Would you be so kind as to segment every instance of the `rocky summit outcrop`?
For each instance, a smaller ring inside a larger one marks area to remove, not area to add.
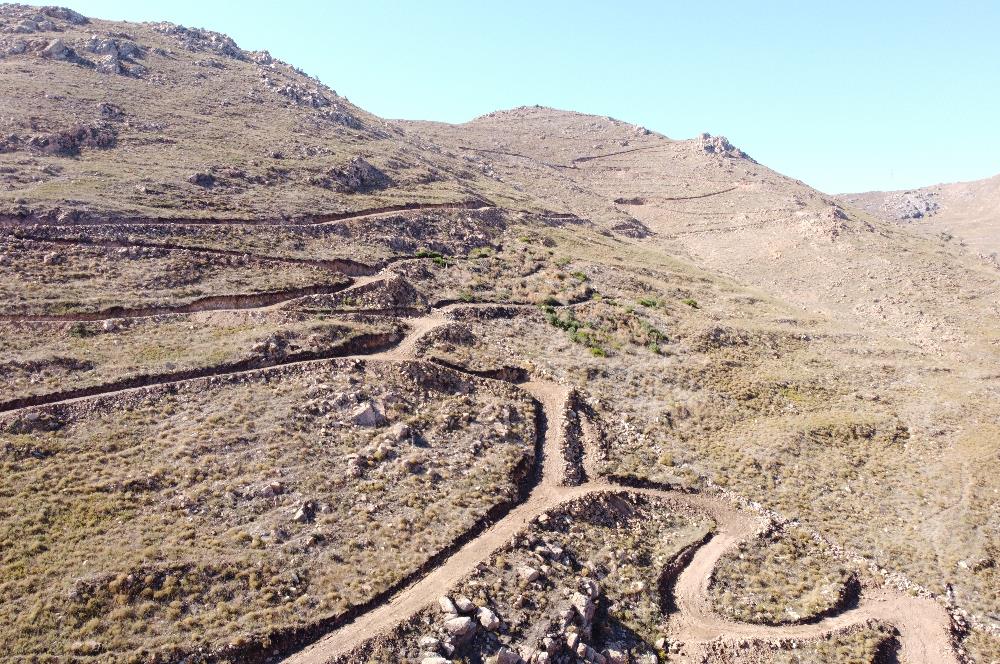
[[[981,180],[937,185],[908,190],[843,194],[837,197],[845,203],[866,211],[877,218],[907,226],[910,230],[958,244],[962,242],[993,265],[998,265],[997,256],[1000,252],[1000,175]]]

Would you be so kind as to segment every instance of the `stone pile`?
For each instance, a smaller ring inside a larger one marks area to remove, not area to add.
[[[456,650],[476,636],[479,631],[495,632],[501,628],[501,620],[493,610],[486,606],[478,606],[466,596],[459,596],[453,599],[447,596],[441,596],[438,601],[442,616],[442,624],[437,633],[425,635],[418,640],[423,656],[420,664],[450,664],[450,657],[455,654]],[[511,659],[505,661],[518,662],[521,658]]]

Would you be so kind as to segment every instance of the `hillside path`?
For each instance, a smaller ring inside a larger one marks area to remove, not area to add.
[[[519,386],[533,396],[543,410],[541,476],[525,501],[445,560],[442,564],[382,604],[286,659],[284,664],[325,664],[352,651],[371,638],[388,632],[451,591],[456,584],[542,514],[566,502],[594,494],[613,492],[649,495],[710,516],[716,523],[716,533],[698,550],[676,580],[674,590],[677,612],[669,617],[676,630],[675,638],[686,643],[681,657],[690,662],[701,661],[703,644],[716,640],[740,642],[751,639],[814,639],[875,618],[895,626],[900,632],[900,659],[906,664],[960,664],[950,642],[950,619],[944,608],[934,600],[906,595],[886,588],[863,593],[857,606],[814,623],[786,626],[767,626],[730,621],[713,611],[708,593],[712,572],[723,554],[764,527],[762,520],[713,495],[647,488],[625,488],[595,478],[579,486],[563,485],[564,467],[570,460],[562,458],[562,413],[570,389],[551,381],[536,378]],[[382,354],[386,358],[405,359],[415,347],[417,339],[448,320],[443,309],[413,320],[409,335],[398,347]],[[597,453],[593,426],[584,426],[585,459],[593,459]]]
[[[390,598],[387,602],[357,617],[284,661],[288,664],[324,664],[349,652],[374,636],[386,633],[450,591],[464,577],[540,515],[571,500],[598,493],[633,493],[658,497],[670,505],[709,515],[717,526],[712,538],[699,547],[674,583],[674,601],[677,610],[669,616],[675,639],[684,643],[681,661],[700,662],[703,645],[710,641],[744,641],[750,639],[814,639],[875,618],[898,628],[901,660],[907,664],[959,664],[950,640],[950,617],[941,605],[929,598],[915,597],[887,588],[863,591],[856,606],[814,623],[785,626],[769,626],[734,622],[714,612],[708,593],[712,573],[720,558],[729,550],[765,527],[760,518],[715,495],[666,489],[623,487],[597,478],[594,460],[599,456],[596,428],[584,417],[584,460],[563,458],[563,415],[570,392],[569,387],[538,377],[518,385],[534,398],[540,411],[540,475],[524,501],[444,560],[441,564]],[[448,311],[473,305],[458,303],[432,309],[428,314],[408,319],[408,332],[394,347],[338,358],[395,361],[419,360],[418,343],[425,335],[450,321]],[[566,464],[586,463],[590,480],[579,486],[564,485]],[[58,402],[63,403],[151,388],[147,386],[106,392]],[[351,288],[379,279],[379,275],[359,278]],[[269,370],[262,368],[233,373],[251,373]],[[327,362],[324,358],[301,363]]]

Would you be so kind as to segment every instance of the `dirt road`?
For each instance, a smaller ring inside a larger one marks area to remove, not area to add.
[[[711,640],[738,641],[750,639],[812,639],[875,618],[896,626],[900,633],[901,660],[909,664],[959,664],[950,642],[950,619],[944,608],[933,600],[913,597],[885,589],[863,594],[857,607],[811,624],[787,626],[768,626],[731,622],[712,611],[708,590],[712,571],[724,553],[764,526],[761,520],[714,496],[655,489],[625,489],[595,479],[575,488],[562,485],[566,459],[562,459],[562,411],[569,391],[566,387],[550,381],[536,379],[520,385],[540,403],[544,413],[542,476],[524,503],[459,550],[436,569],[383,604],[285,660],[286,664],[323,664],[354,649],[376,635],[385,633],[443,596],[466,575],[541,514],[571,500],[602,492],[630,492],[655,496],[682,507],[708,514],[716,521],[717,531],[696,553],[677,579],[675,590],[676,615],[670,616],[679,640],[686,644],[682,657],[699,662],[703,644]],[[441,310],[414,321],[408,338],[385,356],[399,359],[411,352],[417,339],[448,319]],[[587,466],[596,455],[593,426],[584,427]]]
[[[959,664],[950,641],[950,619],[944,608],[935,601],[884,589],[863,592],[857,606],[814,623],[789,626],[762,626],[731,621],[713,612],[708,592],[712,572],[722,555],[764,526],[760,519],[715,496],[667,490],[624,488],[594,478],[579,486],[565,486],[564,481],[567,463],[586,463],[589,477],[596,478],[594,460],[599,457],[595,426],[584,417],[584,459],[563,459],[563,414],[570,392],[566,386],[538,378],[519,385],[540,404],[541,473],[525,501],[446,559],[442,564],[385,602],[285,660],[287,664],[322,664],[351,651],[373,636],[384,633],[446,594],[455,584],[541,514],[571,500],[603,492],[637,493],[655,496],[681,508],[707,514],[717,523],[714,535],[697,550],[674,584],[675,613],[670,616],[672,634],[685,645],[680,657],[700,662],[701,646],[711,640],[736,641],[751,639],[811,639],[875,618],[894,625],[900,631],[901,660],[909,664]],[[426,334],[449,321],[448,310],[468,305],[453,304],[409,320],[409,331],[395,347],[349,357],[396,361],[416,359],[417,342]],[[364,284],[379,277],[374,276],[357,280]]]

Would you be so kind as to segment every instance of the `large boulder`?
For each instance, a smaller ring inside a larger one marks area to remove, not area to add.
[[[351,420],[354,424],[364,427],[374,427],[383,426],[387,421],[385,417],[375,404],[369,401],[362,404],[352,412]]]
[[[391,185],[391,179],[383,172],[361,157],[356,156],[344,167],[331,171],[331,176],[337,182],[339,190],[347,192],[363,192],[387,187]]]
[[[71,58],[73,54],[72,50],[60,39],[53,39],[41,52],[41,56],[55,60],[67,60]]]
[[[445,632],[456,639],[460,639],[468,636],[475,632],[476,628],[476,624],[471,617],[464,616],[448,619],[444,624]]]

